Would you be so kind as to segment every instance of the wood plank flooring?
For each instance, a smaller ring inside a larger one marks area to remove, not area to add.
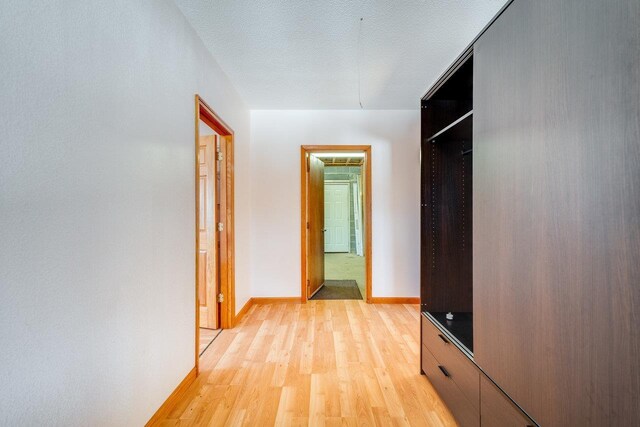
[[[417,305],[371,305],[355,300],[311,301],[306,304],[287,303],[255,305],[236,328],[223,331],[201,357],[201,373],[184,397],[159,424],[163,426],[228,425],[272,426],[372,425],[385,426],[455,426],[455,421],[426,378],[420,375],[419,360],[419,311]]]
[[[201,354],[217,336],[221,331],[220,329],[216,329],[200,328],[199,331],[200,335],[199,344],[199,354]]]

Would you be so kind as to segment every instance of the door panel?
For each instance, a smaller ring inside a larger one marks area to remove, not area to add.
[[[473,233],[474,361],[519,405],[542,426],[637,426],[640,415],[640,188],[640,55],[640,3],[636,0],[597,1],[569,0],[514,1],[474,45],[473,120]]]
[[[199,230],[198,295],[200,307],[200,327],[217,329],[218,309],[216,299],[216,260],[215,215],[216,209],[215,205],[216,181],[215,165],[216,135],[200,136],[199,162],[199,210],[198,214]]]
[[[309,297],[319,289],[324,282],[324,188],[324,163],[319,159],[313,155],[309,155],[308,204],[308,220],[309,224],[308,241],[308,278],[309,282],[308,287],[307,297]]]
[[[349,207],[349,183],[326,183],[324,191],[325,197],[324,206],[325,230],[325,252],[349,252],[350,248],[350,230]]]
[[[199,264],[198,273],[198,297],[201,307],[206,300],[206,296],[207,292],[206,287],[206,266],[208,262],[207,252],[205,249],[204,251],[200,250],[198,254],[198,260]],[[203,320],[201,316],[200,322],[202,323]]]

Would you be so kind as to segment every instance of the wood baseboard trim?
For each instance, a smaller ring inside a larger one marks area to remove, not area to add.
[[[254,303],[253,302],[253,298],[249,298],[248,300],[242,308],[236,315],[234,321],[234,326],[236,326],[243,318],[248,312]]]
[[[418,297],[370,297],[370,303],[377,304],[420,304],[420,298]]]
[[[300,303],[300,297],[251,297],[245,304],[241,310],[237,313],[235,317],[234,326],[238,324],[249,311],[253,305],[269,304],[282,303]]]
[[[252,304],[264,304],[287,303],[300,303],[300,297],[299,296],[295,297],[252,297]]]
[[[195,366],[181,382],[144,426],[148,427],[152,426],[165,417],[183,396],[189,387],[195,380],[197,376],[197,369]]]

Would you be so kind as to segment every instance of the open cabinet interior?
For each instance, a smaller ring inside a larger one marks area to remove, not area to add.
[[[473,354],[473,338],[472,239],[472,179],[473,57],[467,56],[443,84],[422,99],[422,135],[421,158],[422,165],[421,214],[421,270],[421,310],[448,331],[469,353]]]

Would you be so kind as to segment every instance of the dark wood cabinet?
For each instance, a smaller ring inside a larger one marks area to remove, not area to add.
[[[479,408],[480,403],[479,380],[480,371],[469,358],[460,349],[452,340],[445,331],[441,330],[424,315],[422,318],[422,343],[439,363],[450,378],[465,397],[474,408]]]
[[[428,347],[423,346],[421,358],[422,360],[422,370],[461,426],[466,427],[480,427],[479,397],[471,401],[456,381],[464,378],[461,372],[454,372],[449,363],[438,360],[431,352]],[[479,371],[475,370],[476,391],[479,391]]]
[[[551,426],[637,425],[640,421],[640,71],[640,0],[515,0],[509,3],[422,98],[421,295],[423,351],[460,376],[456,356],[474,365],[478,373],[480,425],[528,425],[521,422]],[[466,381],[458,377],[455,387],[468,405],[475,401]]]
[[[483,375],[480,380],[480,392],[482,396],[481,407],[481,427],[531,427],[535,424],[503,393],[499,389],[490,379]]]
[[[542,425],[570,426],[637,425],[640,421],[640,71],[640,4],[637,0],[595,1],[573,0],[516,0],[474,45],[474,317],[475,360],[495,382]]]
[[[423,314],[421,322],[422,334],[422,370],[449,408],[456,419],[461,426],[517,427],[534,426],[534,422],[505,394],[490,380],[472,360],[466,348],[457,342],[456,338],[428,314]]]

